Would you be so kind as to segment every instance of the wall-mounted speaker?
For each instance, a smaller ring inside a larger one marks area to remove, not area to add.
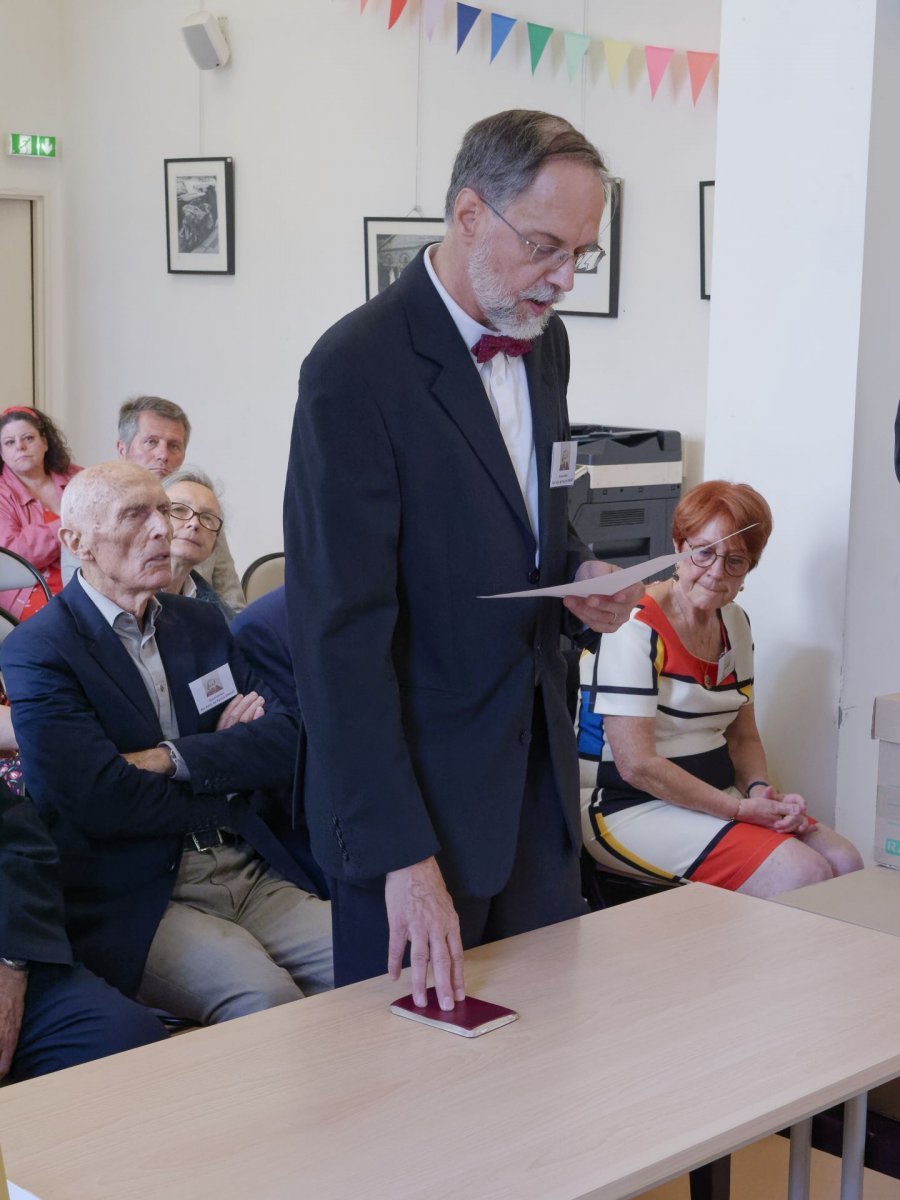
[[[181,27],[187,48],[197,66],[201,69],[207,70],[223,66],[230,60],[230,50],[228,42],[217,18],[210,12],[202,10],[185,18]]]

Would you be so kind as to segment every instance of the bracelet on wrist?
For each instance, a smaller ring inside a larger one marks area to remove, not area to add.
[[[749,797],[752,789],[757,786],[761,786],[766,788],[770,786],[768,781],[760,779],[759,780],[755,780],[748,784],[746,788],[746,796]]]

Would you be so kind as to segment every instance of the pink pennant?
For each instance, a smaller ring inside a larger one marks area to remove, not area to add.
[[[431,40],[433,33],[446,5],[447,0],[423,0],[424,27],[427,38]]]
[[[391,4],[389,18],[388,29],[391,29],[406,7],[407,0],[391,0]]]
[[[651,92],[651,99],[655,98],[657,90],[673,54],[674,49],[647,45],[645,49],[645,56]]]
[[[369,0],[360,0],[360,13],[363,13]]]
[[[688,50],[686,53],[691,81],[693,103],[695,106],[700,93],[718,56],[716,53],[700,52]]]

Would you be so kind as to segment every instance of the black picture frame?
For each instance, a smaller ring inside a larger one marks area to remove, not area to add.
[[[700,240],[700,298],[708,301],[711,297],[712,255],[712,246],[714,211],[715,181],[710,180],[699,183]]]
[[[173,274],[210,274],[231,275],[235,273],[234,174],[232,157],[200,157],[196,158],[169,158],[164,160],[167,256],[167,270]]]
[[[394,282],[423,246],[442,240],[446,228],[443,218],[407,217],[365,217],[364,222],[364,240],[366,300],[370,299]]]
[[[618,318],[621,259],[622,217],[624,182],[620,177],[612,181],[611,192],[597,242],[606,252],[605,257],[589,271],[576,273],[573,288],[553,308],[562,316],[585,316],[609,318]]]

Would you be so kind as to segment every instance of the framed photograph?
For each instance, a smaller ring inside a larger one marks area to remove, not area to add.
[[[234,190],[232,158],[164,159],[168,273],[234,274]]]
[[[715,185],[714,181],[703,181],[699,183],[700,193],[700,287],[701,298],[709,301],[711,294],[711,281],[712,249]]]
[[[423,246],[442,240],[445,232],[444,219],[368,217],[364,219],[364,232],[366,299],[370,299],[394,282]]]
[[[621,240],[623,179],[614,179],[611,195],[604,212],[598,244],[606,252],[602,257],[596,256],[594,261],[589,261],[582,270],[576,269],[573,289],[553,308],[563,316],[589,316],[613,318],[618,316]]]

